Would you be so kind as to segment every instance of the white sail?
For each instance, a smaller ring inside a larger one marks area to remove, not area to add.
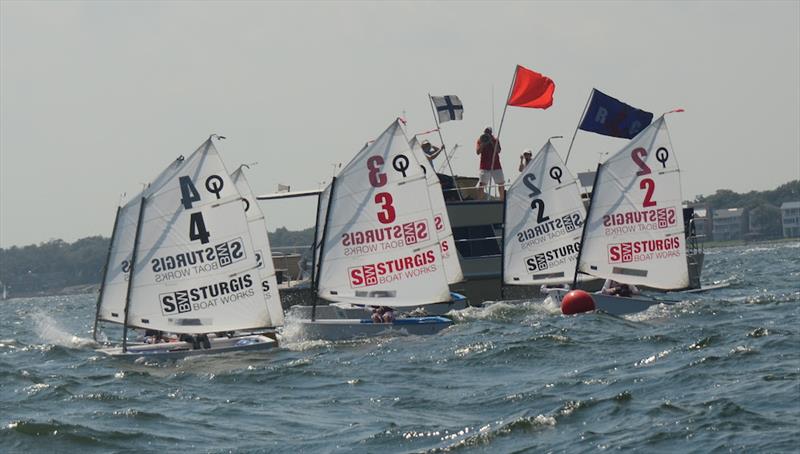
[[[242,198],[227,172],[210,138],[177,168],[159,187],[152,186],[144,192],[144,205],[135,262],[131,278],[128,325],[137,327],[184,333],[198,333],[256,328],[269,326],[269,318],[260,282],[254,250],[242,204]]]
[[[612,156],[600,166],[596,179],[579,265],[579,271],[598,277],[608,278],[627,283],[666,289],[687,287],[689,283],[686,258],[680,175],[677,159],[671,143],[663,115],[641,132],[624,148]]]
[[[424,174],[396,120],[371,144],[360,152],[340,173],[334,183],[321,257],[318,295],[327,300],[371,305],[410,306],[449,301],[449,291],[444,271]]]
[[[453,284],[463,281],[463,274],[454,241],[451,225],[447,211],[440,181],[432,165],[428,160],[415,136],[409,144],[417,159],[420,163],[425,173],[431,205],[434,215],[434,225],[439,241],[443,263],[448,284]]]
[[[519,176],[506,192],[504,231],[504,257],[503,280],[505,284],[523,285],[558,284],[572,282],[579,250],[583,224],[585,220],[585,211],[576,180],[564,164],[554,146],[549,141],[527,165]]]
[[[264,214],[255,197],[241,167],[231,174],[231,178],[244,200],[246,216],[255,253],[260,281],[268,312],[267,326],[281,326],[284,322],[284,314],[280,299],[275,270],[268,235],[267,226]]]
[[[104,280],[101,284],[102,289],[99,301],[98,319],[121,324],[124,320],[124,310],[127,292],[130,266],[141,198],[146,197],[162,187],[165,183],[175,176],[184,163],[184,158],[181,156],[173,162],[156,177],[148,187],[132,198],[123,206],[119,208],[108,256],[107,268]]]

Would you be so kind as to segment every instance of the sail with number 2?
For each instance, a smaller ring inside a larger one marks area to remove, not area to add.
[[[395,121],[372,143],[360,151],[335,179],[332,185],[320,261],[318,296],[326,300],[359,304],[403,307],[448,301],[450,297],[424,173],[420,164],[411,149],[399,122]]]
[[[689,285],[681,194],[680,172],[676,156],[671,143],[665,120],[663,116],[642,131],[625,147],[610,157],[598,168],[582,246],[579,268],[579,272],[627,283],[664,289],[683,288]]]
[[[409,144],[425,174],[431,206],[434,213],[434,224],[439,240],[443,262],[448,284],[452,284],[464,281],[463,273],[455,246],[451,225],[448,214],[440,181],[433,167],[429,162],[416,137],[414,137]]]
[[[271,326],[257,265],[255,250],[250,234],[241,195],[226,170],[210,138],[188,158],[175,161],[154,183],[120,210],[109,257],[108,271],[99,303],[98,318],[134,327],[183,333],[201,333],[261,328]]]
[[[548,141],[545,145],[527,165],[519,176],[506,192],[504,229],[504,255],[503,280],[504,284],[519,285],[561,284],[572,282],[580,244],[582,229],[585,219],[585,211],[576,180],[564,164],[552,143]]]

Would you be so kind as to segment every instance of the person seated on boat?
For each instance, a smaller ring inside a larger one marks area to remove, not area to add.
[[[147,329],[145,332],[144,342],[148,344],[155,344],[169,341],[165,337],[163,332],[158,330]]]
[[[198,344],[203,346],[201,347],[205,349],[210,349],[211,347],[210,341],[208,335],[204,333],[203,334],[199,334],[195,336],[196,339]]]
[[[611,279],[606,279],[606,280],[601,291],[602,294],[623,297],[631,297],[640,294],[640,290],[634,285],[622,283]]]
[[[504,177],[499,157],[501,151],[501,147],[498,140],[493,136],[491,127],[486,127],[483,134],[479,138],[476,144],[476,154],[480,156],[479,177],[478,187],[483,188],[493,182],[498,186],[500,198],[503,199],[505,196]]]
[[[530,149],[525,149],[521,155],[520,156],[520,163],[518,169],[519,172],[522,172],[523,170],[528,164],[532,159],[532,150]]]
[[[373,323],[392,323],[395,319],[394,312],[392,308],[385,306],[378,307],[374,307],[372,313],[372,319]]]
[[[427,140],[423,140],[421,144],[421,148],[426,157],[427,157],[428,161],[432,163],[435,158],[444,150],[445,146],[439,147],[434,146]]]

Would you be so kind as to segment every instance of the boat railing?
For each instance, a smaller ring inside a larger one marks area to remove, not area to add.
[[[704,254],[704,243],[705,235],[703,234],[697,235],[695,229],[695,219],[690,219],[688,222],[688,228],[686,232],[687,248],[687,254]]]

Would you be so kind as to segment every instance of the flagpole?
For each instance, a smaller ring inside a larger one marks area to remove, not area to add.
[[[577,132],[584,118],[591,100],[593,96],[595,89],[593,88],[589,98],[588,98],[582,114],[577,125],[574,133],[564,163],[566,167],[571,151],[571,149],[574,143],[575,137],[576,139]]]
[[[517,73],[520,66],[518,64],[515,69],[511,84],[509,88],[508,94],[506,100],[498,129],[497,136],[495,141],[493,154],[491,164],[492,170],[494,170],[493,167],[494,161],[496,158],[498,152],[499,140],[507,109],[508,105],[508,101],[512,92],[516,78]]]
[[[453,180],[459,199],[459,201],[463,201],[459,186],[456,180],[451,164],[450,159],[448,155],[438,119],[438,116],[433,102],[430,93],[428,93],[429,98],[436,127],[443,148],[445,148],[445,159],[447,164],[450,171],[450,175]]]

